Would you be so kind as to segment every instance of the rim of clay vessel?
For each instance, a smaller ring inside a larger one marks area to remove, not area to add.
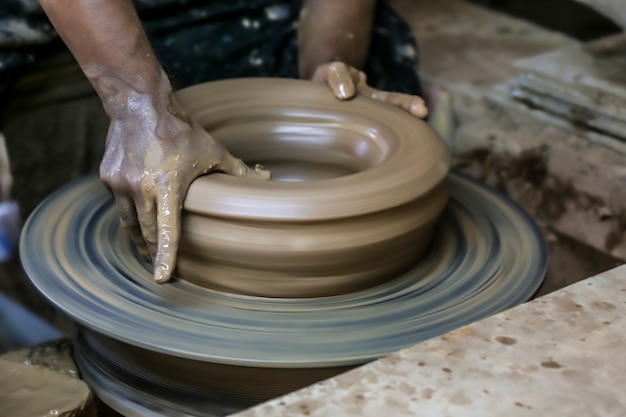
[[[252,219],[319,220],[363,215],[399,206],[422,196],[444,179],[450,167],[450,156],[444,143],[425,122],[392,105],[359,96],[347,101],[337,100],[327,86],[303,80],[268,78],[246,78],[198,84],[181,90],[176,94],[190,114],[213,136],[224,143],[227,149],[248,163],[263,163],[263,159],[251,161],[245,157],[247,147],[254,147],[256,138],[283,134],[286,147],[290,137],[301,144],[313,140],[316,146],[326,147],[328,153],[339,152],[338,160],[345,160],[355,172],[331,178],[297,182],[251,180],[218,173],[198,178],[190,187],[184,205],[185,210],[202,214]]]

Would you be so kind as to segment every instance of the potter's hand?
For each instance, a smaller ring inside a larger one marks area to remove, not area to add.
[[[367,85],[365,73],[353,67],[342,62],[337,61],[318,66],[311,80],[327,84],[332,90],[335,96],[341,100],[346,100],[352,98],[358,94],[395,105],[407,111],[413,115],[422,118],[426,117],[428,113],[426,106],[422,98],[402,93],[389,92],[376,89]]]
[[[233,157],[200,126],[189,117],[172,94],[167,105],[155,107],[145,104],[117,118],[112,118],[107,139],[106,149],[100,168],[100,177],[112,191],[119,209],[121,221],[143,255],[151,257],[154,264],[154,280],[160,284],[171,278],[175,265],[180,233],[180,218],[183,201],[189,186],[194,179],[211,171],[220,171],[231,174],[259,179],[269,179],[269,172],[248,167],[240,160]]]

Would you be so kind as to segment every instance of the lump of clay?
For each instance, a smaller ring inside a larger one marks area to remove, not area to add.
[[[20,417],[49,416],[78,417],[87,417],[92,401],[92,395],[87,385],[79,379],[76,367],[71,357],[69,340],[62,340],[43,344],[13,352],[0,356],[0,416]]]

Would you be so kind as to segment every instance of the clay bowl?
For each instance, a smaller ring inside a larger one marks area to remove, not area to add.
[[[328,296],[363,289],[397,277],[416,263],[430,242],[434,225],[446,203],[448,194],[445,180],[450,166],[450,156],[444,143],[426,123],[393,106],[361,97],[343,102],[337,100],[326,86],[300,80],[255,78],[222,81],[202,84],[178,91],[178,97],[194,118],[231,152],[249,164],[261,164],[273,173],[272,180],[265,182],[239,178],[218,173],[201,177],[192,184],[185,200],[177,277],[216,290],[257,296],[287,298]]]

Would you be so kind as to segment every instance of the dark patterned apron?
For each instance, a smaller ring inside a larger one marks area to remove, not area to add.
[[[251,0],[208,1],[204,0],[134,0],[135,4],[160,62],[177,87],[212,80],[237,77],[298,77],[297,24],[301,1]],[[64,48],[39,6],[37,0],[3,0],[0,9],[0,112],[8,97],[9,90],[27,65],[41,57]],[[416,73],[417,57],[415,41],[409,27],[392,9],[387,2],[380,0],[377,6],[370,50],[364,70],[371,85],[380,89],[421,95],[420,84]]]

